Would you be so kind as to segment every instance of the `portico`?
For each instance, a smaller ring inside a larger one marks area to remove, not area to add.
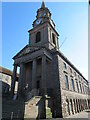
[[[47,74],[46,76],[47,62],[51,63],[50,62],[52,61],[52,57],[51,53],[50,53],[44,48],[40,49],[42,50],[38,50],[32,53],[25,54],[24,52],[25,55],[21,57],[16,56],[14,57],[15,59],[14,65],[12,84],[11,88],[12,90],[12,97],[14,93],[16,79],[17,67],[20,66],[20,72],[18,82],[18,95],[21,94],[25,94],[23,93],[29,92],[33,89],[39,89],[39,94],[41,94],[46,95],[47,93],[47,82],[46,78]]]

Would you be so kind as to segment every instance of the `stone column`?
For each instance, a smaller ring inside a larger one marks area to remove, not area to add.
[[[18,82],[18,94],[21,94],[22,90],[23,78],[24,70],[23,66],[24,67],[23,63],[20,64],[20,69]]]
[[[17,66],[18,65],[14,64],[13,74],[12,78],[11,89],[11,95],[13,98],[14,93],[15,85],[17,73]]]
[[[32,89],[36,88],[36,77],[37,65],[37,61],[38,60],[34,59],[32,65]]]
[[[42,57],[42,89],[44,93],[45,96],[47,94],[46,81],[46,56],[44,54]]]

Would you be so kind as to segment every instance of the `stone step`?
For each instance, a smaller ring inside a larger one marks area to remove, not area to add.
[[[38,114],[38,108],[37,103],[40,101],[41,97],[42,96],[36,96],[34,97],[30,100],[27,102],[26,101],[25,114],[25,118],[37,118]]]
[[[26,108],[24,107],[27,107],[27,110],[30,111],[26,113],[29,113],[25,116],[27,117],[25,118],[30,117],[30,114],[32,118],[36,117],[37,114],[38,116],[38,111],[36,110],[38,110],[37,106],[36,106],[39,101],[41,98],[40,96],[36,96],[34,97],[27,102],[23,103],[25,102],[22,100],[15,100],[17,101],[9,100],[10,101],[3,100],[2,107],[2,114],[3,118],[7,118],[11,117],[13,111],[13,117],[15,118],[19,117],[23,117],[24,113],[24,111]]]

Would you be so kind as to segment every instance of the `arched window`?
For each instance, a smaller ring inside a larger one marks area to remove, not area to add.
[[[36,43],[40,41],[41,41],[41,33],[39,31],[36,35]]]
[[[81,93],[82,93],[82,89],[81,82],[79,82],[80,86]]]
[[[75,80],[71,79],[72,85],[72,90],[75,91],[74,81]]]
[[[53,32],[52,35],[53,43],[56,44],[55,41],[55,36]]]
[[[66,89],[69,89],[68,77],[69,76],[65,75],[65,85]]]
[[[73,114],[73,106],[72,99],[70,99],[70,112],[71,110]]]
[[[67,98],[66,100],[66,113],[70,112],[69,111],[69,102]]]
[[[79,93],[79,86],[77,80],[76,81],[77,90]]]
[[[75,99],[73,99],[73,104],[74,104],[73,108],[75,111],[76,114],[76,108]]]

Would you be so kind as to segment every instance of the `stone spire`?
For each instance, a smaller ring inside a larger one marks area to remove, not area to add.
[[[44,0],[42,0],[42,3],[41,8],[45,8],[45,5]]]

